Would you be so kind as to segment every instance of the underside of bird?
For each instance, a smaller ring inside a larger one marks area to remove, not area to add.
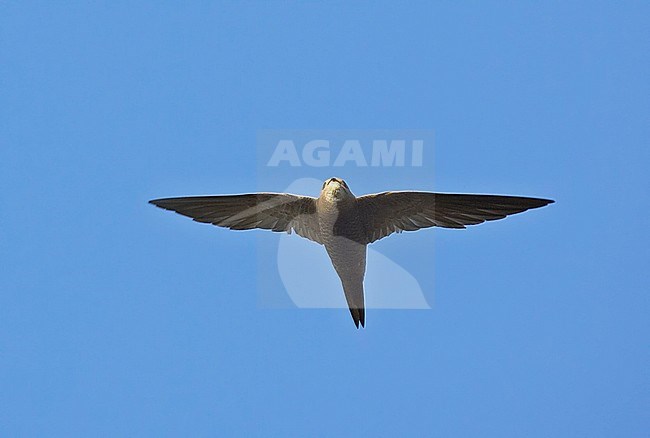
[[[341,281],[354,323],[357,327],[365,325],[365,312],[363,282],[366,259],[366,246],[391,234],[431,227],[458,228],[504,218],[509,215],[545,206],[555,201],[547,199],[512,196],[440,193],[408,191],[385,192],[355,197],[341,178],[326,179],[319,198],[282,193],[259,193],[228,195],[166,198],[149,201],[153,205],[191,218],[195,221],[236,230],[263,229],[279,232],[295,233],[324,246]]]

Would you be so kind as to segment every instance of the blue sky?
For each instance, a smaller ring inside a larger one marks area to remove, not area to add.
[[[522,2],[420,3],[196,2],[188,3],[4,2],[0,14],[0,436],[207,436],[224,435],[421,436],[646,436],[650,429],[649,264],[649,106],[648,5],[642,2]],[[370,310],[366,330],[355,330],[346,309],[271,309],[258,305],[258,243],[275,244],[280,236],[260,231],[237,233],[198,224],[146,204],[153,197],[259,191],[256,137],[261,129],[300,129],[434,129],[436,153],[425,156],[427,173],[375,172],[348,167],[335,170],[359,194],[397,188],[542,196],[557,200],[553,206],[465,230],[430,230],[390,237],[374,245],[376,250],[410,271],[434,302],[432,310]]]

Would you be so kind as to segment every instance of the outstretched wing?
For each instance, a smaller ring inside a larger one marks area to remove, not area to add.
[[[367,244],[396,232],[411,231],[434,226],[448,228],[463,228],[467,225],[473,225],[492,220],[502,219],[509,215],[544,206],[555,201],[544,199],[523,197],[463,194],[445,194],[425,192],[386,192],[362,196],[357,199],[360,216],[366,227]]]
[[[174,211],[182,215],[187,216],[198,222],[207,223],[236,230],[245,230],[257,228],[290,233],[294,230],[298,235],[322,244],[316,212],[315,198],[281,193],[255,193],[236,195],[185,197],[159,199],[148,201],[152,204],[164,209]]]

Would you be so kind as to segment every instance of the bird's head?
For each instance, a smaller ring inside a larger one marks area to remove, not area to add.
[[[324,182],[322,188],[321,192],[321,196],[323,196],[327,199],[333,201],[340,201],[345,199],[354,198],[354,196],[344,180],[339,178],[330,178]]]

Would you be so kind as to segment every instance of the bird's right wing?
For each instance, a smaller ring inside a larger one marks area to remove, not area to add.
[[[322,244],[319,225],[317,219],[315,198],[281,193],[255,193],[250,194],[169,198],[151,200],[150,203],[164,209],[174,211],[182,215],[187,216],[198,222],[207,223],[236,230],[245,230],[257,228],[290,233],[294,231],[300,236]]]
[[[405,192],[387,192],[357,197],[359,213],[366,227],[366,243],[370,243],[396,232],[411,231],[434,226],[448,228],[465,228],[465,226],[504,218],[509,215],[544,206],[555,201],[545,199],[509,196],[461,194],[449,194],[403,191]]]

